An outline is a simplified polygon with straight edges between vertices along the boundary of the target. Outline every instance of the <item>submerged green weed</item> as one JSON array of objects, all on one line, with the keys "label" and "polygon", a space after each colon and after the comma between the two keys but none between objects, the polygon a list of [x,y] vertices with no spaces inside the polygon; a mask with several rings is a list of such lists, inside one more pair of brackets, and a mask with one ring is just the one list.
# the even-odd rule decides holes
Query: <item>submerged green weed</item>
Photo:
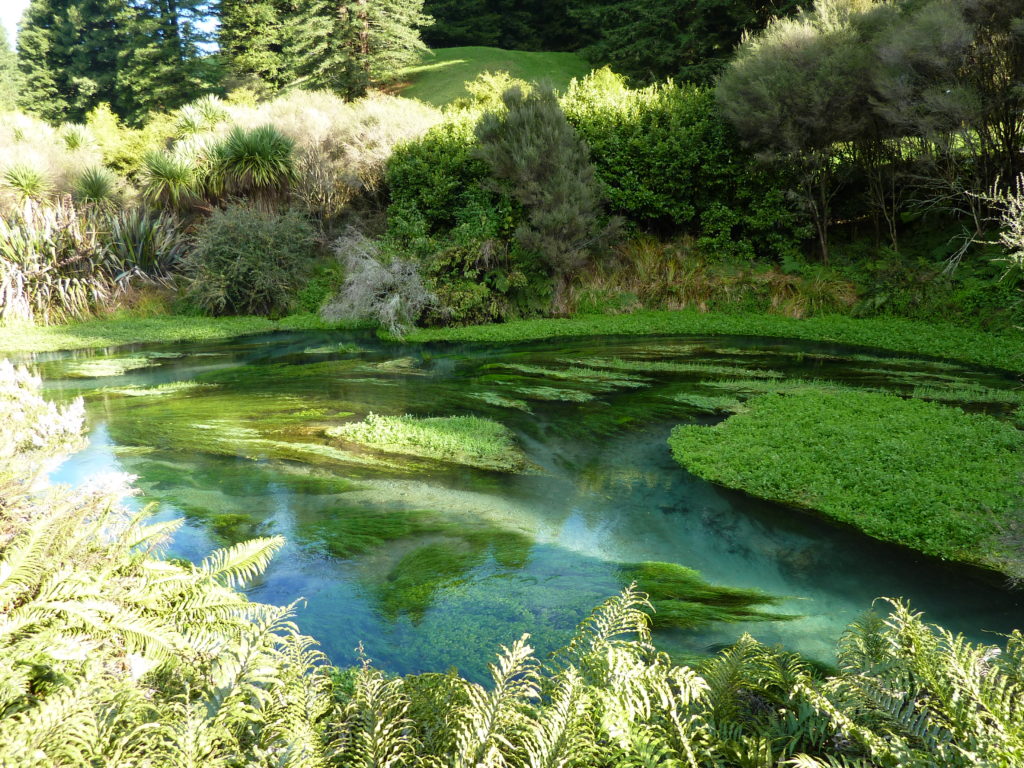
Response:
[{"label": "submerged green weed", "polygon": [[751,378],[762,378],[771,379],[782,378],[783,374],[774,370],[745,368],[733,365],[698,362],[678,362],[626,360],[617,358],[590,358],[582,360],[565,360],[572,363],[616,370],[691,374],[744,376]]},{"label": "submerged green weed", "polygon": [[836,392],[809,389],[784,395],[768,394],[748,401],[746,410],[714,426],[676,426],[669,441],[675,458],[687,469],[703,478],[762,497],[816,510],[878,538],[907,546],[933,556],[1019,573],[1023,553],[1009,551],[1002,538],[1019,523],[1020,479],[1024,474],[1024,434],[998,419],[924,401],[855,390]]},{"label": "submerged green weed", "polygon": [[672,395],[672,400],[695,409],[712,413],[731,412],[738,410],[742,406],[742,401],[734,397],[715,395],[704,395],[697,393],[683,392]]},{"label": "submerged green weed", "polygon": [[516,444],[512,432],[506,427],[489,419],[472,416],[460,416],[421,418],[408,415],[400,416],[382,416],[370,412],[364,421],[345,424],[324,430],[328,436],[382,451],[445,461],[486,469],[517,472],[526,470],[528,463],[525,456]]},{"label": "submerged green weed", "polygon": [[712,585],[705,581],[697,571],[674,563],[658,562],[643,562],[621,566],[619,570],[626,582],[635,582],[640,590],[647,594],[653,606],[652,626],[689,629],[715,622],[762,621],[789,620],[798,616],[763,612],[762,608],[778,604],[783,599],[755,589],[742,589]]},{"label": "submerged green weed", "polygon": [[468,396],[482,401],[488,404],[499,407],[512,408],[528,412],[532,412],[529,404],[523,400],[513,398],[509,398],[492,392],[475,392],[468,395]]},{"label": "submerged green weed", "polygon": [[912,390],[912,396],[916,398],[947,402],[982,403],[1003,403],[1017,405],[1024,404],[1024,390],[1013,390],[997,389],[974,385],[945,387],[917,386]]}]

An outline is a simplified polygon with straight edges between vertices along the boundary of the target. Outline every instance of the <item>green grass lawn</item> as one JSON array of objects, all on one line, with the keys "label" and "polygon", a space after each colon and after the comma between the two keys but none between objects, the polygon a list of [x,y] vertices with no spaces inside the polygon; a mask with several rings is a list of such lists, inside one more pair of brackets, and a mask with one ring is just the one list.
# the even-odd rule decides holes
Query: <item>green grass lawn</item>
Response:
[{"label": "green grass lawn", "polygon": [[434,49],[425,56],[421,64],[405,69],[401,80],[409,82],[397,91],[402,96],[418,99],[430,104],[440,107],[468,94],[464,87],[465,83],[474,80],[480,73],[505,71],[514,77],[530,81],[547,81],[560,90],[564,90],[572,78],[585,76],[592,68],[581,56],[573,53],[513,51],[481,46]]}]

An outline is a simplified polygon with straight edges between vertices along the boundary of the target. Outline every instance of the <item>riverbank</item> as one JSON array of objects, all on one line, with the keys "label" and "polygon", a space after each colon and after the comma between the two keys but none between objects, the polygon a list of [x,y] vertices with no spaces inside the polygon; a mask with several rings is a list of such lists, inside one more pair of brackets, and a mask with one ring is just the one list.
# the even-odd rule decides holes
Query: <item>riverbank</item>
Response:
[{"label": "riverbank", "polygon": [[[508,323],[460,327],[416,329],[402,340],[409,342],[429,342],[434,341],[512,343],[573,336],[608,335],[650,335],[719,334],[761,336],[874,347],[899,352],[945,358],[1024,373],[1024,333],[990,333],[953,325],[893,318],[853,318],[842,316],[828,316],[800,319],[764,314],[703,313],[689,310],[612,315],[594,315],[514,321]],[[0,354],[55,351],[120,346],[128,344],[215,340],[276,331],[330,329],[335,327],[310,314],[294,315],[276,321],[258,317],[190,317],[173,315],[142,318],[121,316],[59,326],[0,329]]]}]

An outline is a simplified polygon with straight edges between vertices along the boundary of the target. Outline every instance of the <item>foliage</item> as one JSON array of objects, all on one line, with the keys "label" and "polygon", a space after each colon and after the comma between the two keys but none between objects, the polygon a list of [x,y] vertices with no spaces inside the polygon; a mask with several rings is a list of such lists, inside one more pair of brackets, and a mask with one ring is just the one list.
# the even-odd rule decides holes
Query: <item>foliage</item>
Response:
[{"label": "foliage", "polygon": [[119,506],[125,490],[123,478],[111,478],[87,490],[53,489],[44,495],[33,494],[32,484],[51,457],[77,445],[82,423],[81,401],[59,409],[38,397],[40,381],[4,362],[0,366],[0,407],[4,448],[0,454],[0,539],[6,626],[0,652],[3,684],[0,688],[0,763],[23,766],[82,766],[101,763],[139,766],[226,765],[237,756],[322,749],[322,717],[332,709],[322,658],[289,622],[290,609],[249,602],[238,589],[258,575],[283,543],[281,539],[259,539],[214,552],[197,566],[161,559],[158,548],[180,523],[151,523]]},{"label": "foliage", "polygon": [[227,135],[210,149],[210,186],[215,192],[230,195],[264,196],[272,199],[282,197],[295,177],[293,154],[294,142],[272,126],[267,125],[247,130],[238,126],[231,128]]},{"label": "foliage", "polygon": [[100,220],[77,208],[69,200],[61,199],[46,207],[28,201],[18,215],[0,219],[0,322],[8,324],[19,322],[53,323],[82,318],[107,302],[120,288],[117,266],[111,259],[100,232]]},{"label": "foliage", "polygon": [[39,352],[119,346],[127,344],[185,341],[212,341],[274,331],[282,328],[278,322],[259,317],[223,317],[219,318],[180,316],[137,317],[128,312],[119,312],[112,316],[60,325],[19,328],[18,332],[0,334],[0,352]]},{"label": "foliage", "polygon": [[332,0],[302,0],[293,44],[300,52],[297,70],[313,87],[327,89],[350,98],[364,95],[369,87],[392,82],[402,68],[416,61],[426,49],[420,37],[420,29],[430,24],[432,19],[423,13],[423,0],[380,0],[370,3],[365,0],[348,0],[339,3]]},{"label": "foliage", "polygon": [[556,278],[555,309],[561,310],[567,277],[593,260],[615,228],[602,222],[602,193],[589,157],[589,149],[566,120],[554,92],[546,89],[535,89],[527,93],[517,86],[503,93],[504,111],[485,113],[475,131],[479,142],[476,153],[489,167],[491,176],[498,184],[498,189],[517,201],[524,211],[523,220],[515,230],[516,241],[523,250],[539,254]]},{"label": "foliage", "polygon": [[0,23],[0,112],[15,110],[21,78],[17,63],[17,58],[10,46],[7,30]]},{"label": "foliage", "polygon": [[636,82],[647,84],[668,78],[676,78],[681,81],[709,84],[725,65],[743,36],[762,29],[770,19],[791,13],[797,6],[792,0],[708,0],[697,5],[685,0],[659,0],[655,2],[631,0],[578,0],[570,5],[570,12],[589,33],[593,41],[581,51],[588,59],[599,66],[607,65]]},{"label": "foliage", "polygon": [[154,213],[141,208],[120,209],[111,215],[109,223],[109,234],[105,235],[112,255],[124,268],[137,269],[149,276],[167,276],[171,274],[186,251],[187,241],[183,228],[173,215],[166,213]]},{"label": "foliage", "polygon": [[987,333],[946,323],[915,321],[891,317],[855,318],[834,315],[798,319],[777,315],[686,311],[653,311],[614,315],[586,315],[565,319],[550,318],[514,321],[501,324],[454,328],[419,329],[409,334],[408,340],[414,342],[438,340],[507,343],[571,336],[689,334],[750,335],[813,340],[873,347],[971,362],[1024,373],[1024,341],[1015,333]]},{"label": "foliage", "polygon": [[209,42],[207,27],[201,21],[209,16],[211,7],[207,0],[180,0],[171,4],[142,0],[128,4],[111,0],[32,0],[26,10],[18,40],[18,61],[23,79],[19,106],[50,121],[83,120],[88,112],[102,103],[109,104],[119,116],[138,124],[149,110],[174,108],[212,86],[217,70],[202,48]]},{"label": "foliage", "polygon": [[638,90],[628,89],[622,79],[605,68],[572,85],[563,101],[566,115],[590,146],[599,177],[606,188],[611,209],[628,220],[651,230],[686,232],[699,238],[698,244],[710,259],[733,254],[748,258],[756,255],[779,257],[795,253],[805,234],[798,216],[784,194],[784,179],[757,166],[753,159],[741,152],[731,131],[719,115],[711,94],[694,87],[669,84]]},{"label": "foliage", "polygon": [[75,180],[72,196],[76,202],[98,204],[112,204],[117,202],[118,192],[118,178],[113,172],[102,166],[94,166],[84,169]]},{"label": "foliage", "polygon": [[999,538],[1014,526],[1019,500],[1019,478],[1024,470],[1024,445],[1017,429],[993,418],[933,403],[865,392],[826,392],[810,390],[784,395],[767,395],[748,401],[745,410],[714,427],[679,426],[669,439],[675,457],[684,467],[701,477],[763,497],[815,510],[880,539],[895,542],[930,555],[1020,573],[1022,552],[1009,551]]},{"label": "foliage", "polygon": [[539,0],[428,0],[425,10],[435,18],[435,24],[423,31],[425,40],[433,49],[451,46],[490,46],[523,51],[565,51],[578,49],[585,40],[585,33],[570,15],[570,2],[566,0],[543,1]]},{"label": "foliage", "polygon": [[362,445],[377,450],[440,460],[486,469],[515,472],[524,470],[528,465],[525,456],[515,442],[512,432],[506,427],[494,421],[474,416],[460,416],[421,418],[407,415],[390,417],[370,413],[363,421],[344,424],[327,430],[328,436]]},{"label": "foliage", "polygon": [[303,215],[293,209],[277,214],[241,202],[215,211],[197,227],[193,247],[183,259],[183,269],[190,279],[187,296],[203,310],[212,314],[256,314],[279,315],[286,311],[311,264],[315,245],[315,232]]},{"label": "foliage", "polygon": [[418,266],[415,262],[396,256],[385,258],[375,243],[354,230],[334,243],[335,253],[344,264],[345,282],[337,295],[322,308],[321,315],[327,321],[349,320],[374,322],[395,336],[404,335],[414,324],[434,299],[423,283]]}]

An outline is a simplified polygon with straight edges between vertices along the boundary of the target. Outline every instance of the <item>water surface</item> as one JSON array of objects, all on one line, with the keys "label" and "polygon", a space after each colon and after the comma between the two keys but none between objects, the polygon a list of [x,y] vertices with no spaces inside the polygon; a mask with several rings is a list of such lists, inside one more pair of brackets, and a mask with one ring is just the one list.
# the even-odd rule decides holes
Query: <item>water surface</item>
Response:
[{"label": "water surface", "polygon": [[[226,342],[42,355],[33,360],[52,396],[86,395],[90,443],[56,472],[55,479],[76,484],[98,471],[125,471],[137,476],[141,503],[156,502],[158,518],[186,518],[168,554],[198,561],[212,550],[256,535],[283,534],[289,542],[251,592],[254,599],[286,605],[298,600],[297,621],[339,665],[353,663],[359,641],[377,664],[397,673],[458,669],[479,679],[493,650],[528,631],[542,653],[560,645],[596,604],[623,586],[620,565],[649,560],[674,562],[696,569],[712,584],[757,588],[787,598],[779,610],[803,616],[795,621],[712,625],[699,630],[659,632],[658,643],[678,655],[709,651],[747,632],[828,662],[841,630],[882,595],[906,597],[933,620],[988,642],[1024,623],[1024,600],[993,575],[951,566],[870,539],[810,515],[713,486],[687,473],[672,460],[665,439],[678,423],[712,423],[723,417],[675,399],[693,394],[728,396],[768,382],[820,379],[909,393],[919,386],[940,390],[966,385],[1013,391],[1020,382],[1001,373],[931,360],[911,360],[858,348],[743,337],[588,338],[505,346],[384,344],[367,333],[313,332],[267,335]],[[429,416],[473,414],[498,420],[512,429],[536,470],[523,474],[505,474],[360,449],[328,438],[325,429],[372,413]],[[405,531],[378,530],[380,521],[423,518],[430,524]],[[1009,419],[1016,404],[990,403],[963,406]],[[572,372],[582,367],[620,375],[581,379]]]}]

